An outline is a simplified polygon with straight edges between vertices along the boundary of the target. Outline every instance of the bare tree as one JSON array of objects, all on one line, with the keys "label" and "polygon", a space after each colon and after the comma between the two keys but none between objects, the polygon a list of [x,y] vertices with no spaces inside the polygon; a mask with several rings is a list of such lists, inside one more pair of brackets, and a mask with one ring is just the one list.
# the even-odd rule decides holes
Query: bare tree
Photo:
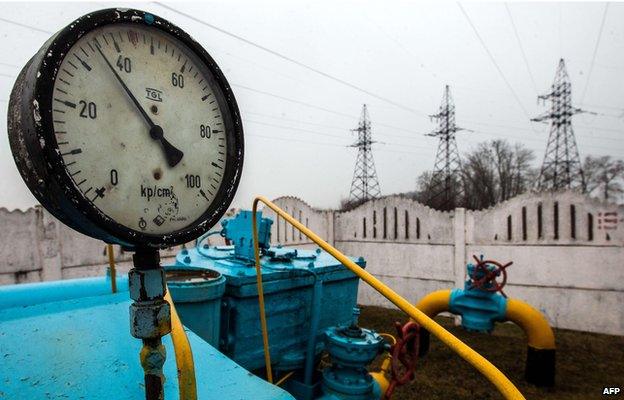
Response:
[{"label": "bare tree", "polygon": [[598,157],[588,156],[584,159],[583,168],[585,178],[586,192],[590,194],[596,195],[602,199],[608,201],[615,201],[619,200],[624,192],[624,161],[614,159],[610,156],[602,156]]},{"label": "bare tree", "polygon": [[463,170],[466,198],[465,204],[467,208],[476,209],[485,208],[523,193],[530,189],[533,180],[536,172],[531,168],[531,163],[534,158],[533,152],[517,142],[513,146],[506,141],[498,139],[487,142],[480,143],[474,151],[466,155]]},{"label": "bare tree", "polygon": [[480,143],[474,151],[465,155],[462,169],[465,195],[464,206],[470,209],[479,209],[489,207],[497,202],[499,189],[497,179],[498,169],[495,160],[494,153],[488,143]]},{"label": "bare tree", "polygon": [[[480,143],[475,150],[464,156],[462,172],[461,176],[456,177],[456,185],[462,185],[463,189],[461,198],[456,199],[456,204],[470,209],[480,209],[485,208],[518,195],[530,189],[537,173],[531,167],[531,163],[534,158],[532,151],[519,144],[512,145],[503,139]],[[419,178],[415,199],[422,202],[428,198],[430,172],[425,172]],[[426,204],[432,207],[436,209],[436,204]]]}]

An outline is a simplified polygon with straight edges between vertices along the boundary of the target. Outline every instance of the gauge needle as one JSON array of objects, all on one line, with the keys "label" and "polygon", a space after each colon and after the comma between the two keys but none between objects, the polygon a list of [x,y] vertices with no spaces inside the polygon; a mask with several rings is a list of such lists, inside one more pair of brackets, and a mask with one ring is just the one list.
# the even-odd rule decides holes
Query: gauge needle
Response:
[{"label": "gauge needle", "polygon": [[140,104],[139,102],[126,85],[101,50],[99,45],[96,42],[95,46],[98,51],[114,75],[121,85],[128,96],[132,101],[150,127],[149,133],[152,139],[160,142],[166,157],[168,165],[173,168],[180,162],[184,155],[182,151],[177,148],[164,138],[164,133],[162,127],[154,123],[147,113]]}]

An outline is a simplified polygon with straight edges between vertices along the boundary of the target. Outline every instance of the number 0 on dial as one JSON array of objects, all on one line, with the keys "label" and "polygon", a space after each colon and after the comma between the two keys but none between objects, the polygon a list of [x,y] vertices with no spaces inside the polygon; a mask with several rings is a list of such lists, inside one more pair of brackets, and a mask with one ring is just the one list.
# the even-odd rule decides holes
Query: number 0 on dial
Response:
[{"label": "number 0 on dial", "polygon": [[141,11],[109,9],[96,12],[78,19],[53,37],[22,70],[11,95],[9,118],[9,136],[16,164],[29,188],[46,208],[65,223],[90,236],[130,246],[170,246],[191,240],[215,224],[230,204],[240,179],[243,156],[243,132],[238,108],[230,87],[214,61],[202,47],[181,30],[165,20]]}]

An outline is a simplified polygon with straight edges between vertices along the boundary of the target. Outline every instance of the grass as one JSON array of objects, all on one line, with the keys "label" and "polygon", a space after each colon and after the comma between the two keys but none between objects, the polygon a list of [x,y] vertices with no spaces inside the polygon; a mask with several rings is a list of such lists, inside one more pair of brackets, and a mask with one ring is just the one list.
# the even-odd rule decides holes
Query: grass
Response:
[{"label": "grass", "polygon": [[[461,327],[455,327],[451,318],[439,317],[435,319],[448,330],[489,360],[511,379],[527,399],[557,400],[561,399],[580,400],[605,398],[602,393],[604,387],[624,387],[624,337],[590,333],[559,329],[555,329],[557,347],[556,362],[556,384],[554,388],[538,388],[524,382],[524,369],[526,358],[526,343],[523,331],[513,324],[498,324],[492,335],[464,331]],[[415,381],[396,390],[392,398],[396,400],[409,399],[502,399],[495,387],[466,362],[457,356],[436,338],[432,337],[429,355],[418,361]],[[394,321],[404,322],[406,318],[401,311],[370,306],[362,306],[360,326],[395,335]],[[373,369],[378,369],[382,356],[373,364]]]}]

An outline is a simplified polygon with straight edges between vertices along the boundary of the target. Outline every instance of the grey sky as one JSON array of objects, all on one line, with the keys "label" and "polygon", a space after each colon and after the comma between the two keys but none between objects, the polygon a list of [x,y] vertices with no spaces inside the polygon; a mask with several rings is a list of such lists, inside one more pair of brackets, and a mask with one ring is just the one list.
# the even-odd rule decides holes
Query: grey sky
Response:
[{"label": "grey sky", "polygon": [[[348,194],[357,150],[345,147],[355,139],[350,130],[356,126],[363,102],[368,104],[375,139],[381,142],[373,147],[382,194],[413,190],[418,174],[432,167],[437,140],[422,135],[434,128],[427,115],[435,112],[440,102],[444,83],[451,85],[460,126],[476,131],[457,134],[460,152],[468,151],[481,141],[500,138],[521,142],[534,151],[540,163],[545,149],[549,127],[528,120],[546,110],[536,102],[536,95],[549,91],[560,56],[566,59],[576,105],[605,115],[576,115],[574,128],[582,157],[589,154],[624,157],[624,117],[624,81],[620,78],[624,70],[624,4],[610,3],[600,42],[595,49],[606,3],[507,3],[531,72],[526,66],[504,3],[461,3],[518,98],[520,105],[495,67],[458,4],[449,2],[424,3],[389,1],[277,1],[238,1],[170,4],[177,9],[414,110],[410,112],[357,91],[260,50],[153,3],[0,3],[2,18],[52,32],[57,31],[77,17],[95,9],[124,5],[148,10],[179,25],[199,41],[219,63],[233,87],[243,116],[246,136],[246,156],[244,173],[234,206],[250,207],[253,194],[262,194],[270,198],[282,195],[296,195],[318,207],[333,207]],[[0,118],[6,121],[7,99],[18,71],[50,35],[0,20]],[[36,203],[14,168],[4,122],[0,131],[0,207],[23,208]],[[310,107],[258,93],[267,92],[318,107]]]}]

